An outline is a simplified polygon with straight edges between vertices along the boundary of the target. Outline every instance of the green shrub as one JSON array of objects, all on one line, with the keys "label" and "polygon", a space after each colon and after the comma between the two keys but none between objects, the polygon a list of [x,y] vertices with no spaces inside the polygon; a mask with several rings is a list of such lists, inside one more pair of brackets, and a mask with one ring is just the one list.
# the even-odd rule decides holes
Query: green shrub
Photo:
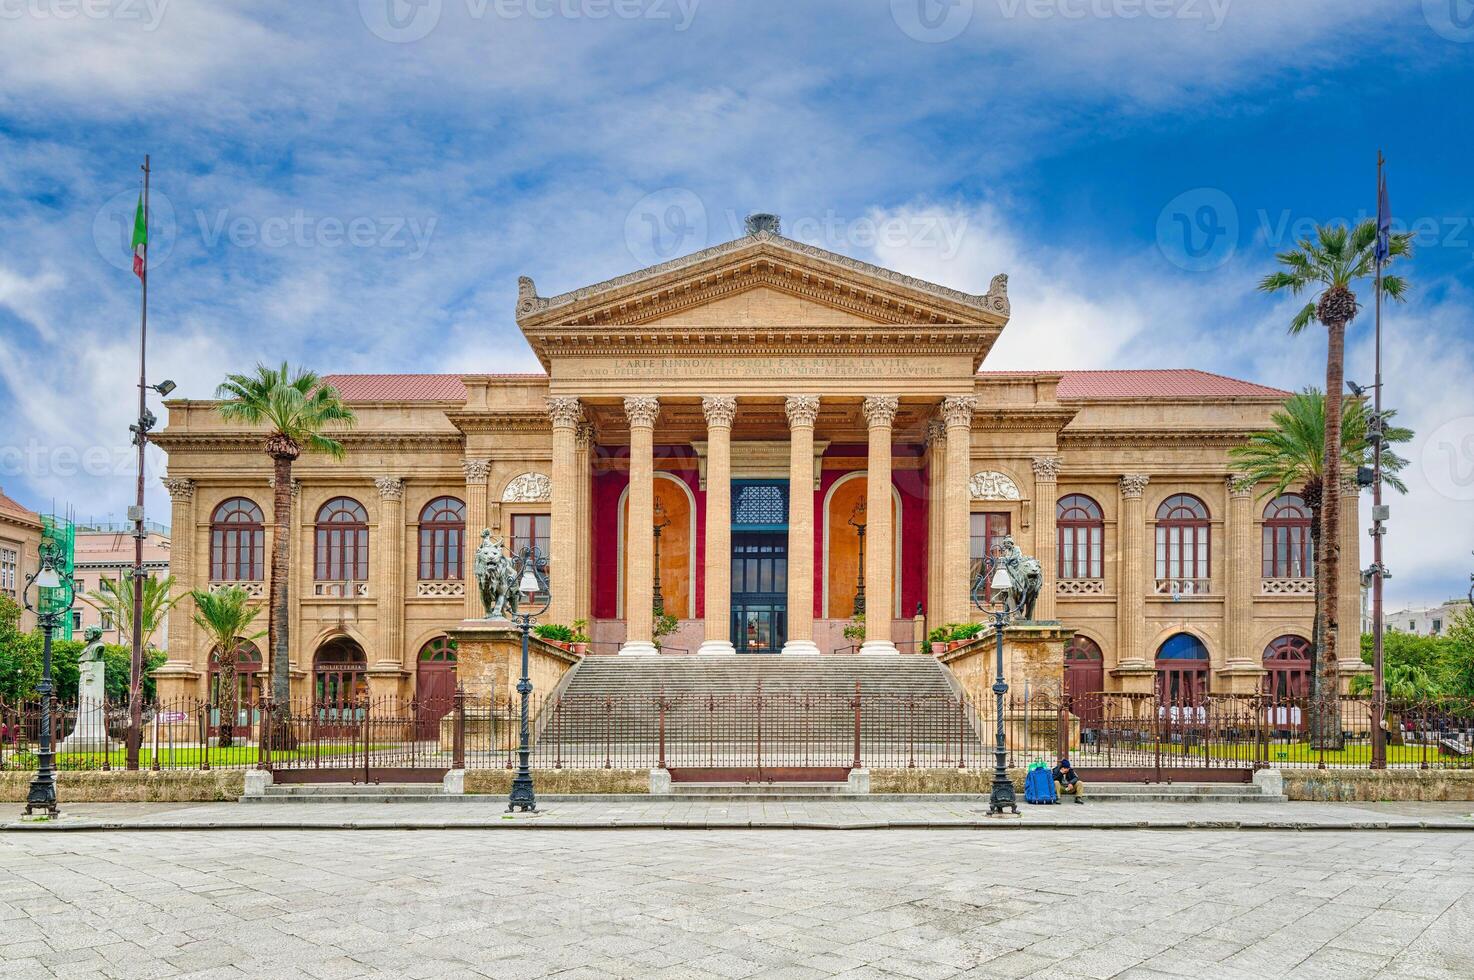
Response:
[{"label": "green shrub", "polygon": [[573,642],[576,634],[573,628],[561,624],[547,623],[538,625],[533,629],[534,634],[545,640],[552,642]]}]

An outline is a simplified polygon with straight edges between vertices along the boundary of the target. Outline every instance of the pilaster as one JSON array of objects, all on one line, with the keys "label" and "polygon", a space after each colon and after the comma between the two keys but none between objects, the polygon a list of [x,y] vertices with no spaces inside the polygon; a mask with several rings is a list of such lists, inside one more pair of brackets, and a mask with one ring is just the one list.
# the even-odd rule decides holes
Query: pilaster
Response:
[{"label": "pilaster", "polygon": [[1359,512],[1361,489],[1352,478],[1346,478],[1341,485],[1339,572],[1340,570],[1340,590],[1338,608],[1338,638],[1337,645],[1338,663],[1342,678],[1343,693],[1347,693],[1352,676],[1371,670],[1360,658],[1361,591],[1360,574],[1362,566],[1360,556],[1362,529]]},{"label": "pilaster", "polygon": [[817,655],[821,652],[814,640],[814,507],[813,466],[814,428],[820,407],[820,398],[816,395],[791,395],[786,398],[785,409],[790,428],[789,520],[787,617],[788,621],[788,636],[782,651],[786,655]]},{"label": "pilaster", "polygon": [[1060,469],[1060,459],[1054,456],[1040,456],[1032,459],[1035,488],[1034,552],[1040,564],[1042,572],[1041,590],[1035,608],[1036,621],[1048,622],[1057,620],[1057,595],[1058,555],[1056,523],[1057,482]]},{"label": "pilaster", "polygon": [[193,620],[195,606],[190,594],[191,590],[208,588],[208,552],[201,563],[195,556],[195,483],[192,479],[171,478],[162,481],[172,501],[171,526],[174,530],[170,553],[170,573],[175,581],[173,596],[177,598],[168,618],[168,661],[157,671],[161,700],[199,694],[197,680],[205,666],[204,659],[208,653],[198,649],[197,629]]},{"label": "pilaster", "polygon": [[970,603],[971,585],[970,581],[969,478],[971,466],[971,424],[977,400],[971,396],[953,396],[942,399],[941,412],[946,428],[946,475],[943,499],[944,517],[942,541],[942,584],[944,607],[942,622],[966,622],[971,618]]},{"label": "pilaster", "polygon": [[864,399],[863,408],[868,430],[866,547],[865,568],[867,599],[864,640],[860,649],[861,654],[898,654],[891,635],[894,612],[893,578],[894,560],[894,534],[892,510],[892,428],[900,400],[894,396],[871,396]]},{"label": "pilaster", "polygon": [[946,622],[946,604],[943,599],[943,551],[945,542],[947,449],[946,423],[939,416],[927,422],[928,526],[926,611],[929,625],[934,628]]},{"label": "pilaster", "polygon": [[474,572],[475,553],[479,544],[482,530],[487,528],[490,459],[482,458],[464,458],[462,464],[465,480],[465,493],[467,508],[466,546],[463,550],[463,580],[466,584],[465,595],[465,619],[470,620],[480,620],[486,615],[480,600],[480,592]]},{"label": "pilaster", "polygon": [[1143,494],[1151,479],[1146,474],[1126,474],[1120,478],[1120,519],[1118,527],[1120,550],[1118,561],[1118,643],[1117,670],[1129,672],[1150,670],[1145,648],[1146,643],[1144,618],[1146,582],[1145,528]]},{"label": "pilaster", "polygon": [[575,522],[575,575],[573,620],[592,620],[592,457],[595,439],[595,428],[592,423],[584,422],[577,427],[575,438],[575,471],[576,493]]},{"label": "pilaster", "polygon": [[[404,480],[396,476],[381,476],[374,481],[380,497],[379,539],[376,553],[372,543],[370,547],[373,587],[377,611],[378,648],[376,660],[371,666],[371,671],[381,673],[403,669],[403,630],[406,558],[404,548],[405,521],[403,508]],[[396,693],[387,681],[380,681],[382,694]]]}]

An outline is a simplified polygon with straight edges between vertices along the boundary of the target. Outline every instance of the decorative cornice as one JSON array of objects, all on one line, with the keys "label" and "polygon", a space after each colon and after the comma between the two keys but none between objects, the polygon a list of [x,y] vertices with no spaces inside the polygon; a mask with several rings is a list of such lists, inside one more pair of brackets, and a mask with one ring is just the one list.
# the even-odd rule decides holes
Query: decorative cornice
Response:
[{"label": "decorative cornice", "polygon": [[399,501],[403,500],[404,482],[402,478],[390,476],[382,476],[375,479],[375,486],[381,498],[387,501]]},{"label": "decorative cornice", "polygon": [[551,429],[548,413],[544,410],[525,410],[521,411],[476,412],[447,412],[446,417],[462,434],[526,434],[549,433]]},{"label": "decorative cornice", "polygon": [[467,485],[485,485],[488,481],[491,464],[490,459],[480,458],[466,458],[461,461]]},{"label": "decorative cornice", "polygon": [[1031,463],[1036,482],[1045,483],[1053,483],[1057,482],[1062,463],[1057,456],[1041,456],[1032,458]]},{"label": "decorative cornice", "polygon": [[1224,449],[1242,444],[1255,430],[1235,430],[1218,428],[1124,429],[1066,429],[1059,433],[1059,448],[1083,450],[1105,446],[1118,450],[1174,448],[1178,447]]},{"label": "decorative cornice", "polygon": [[547,502],[551,500],[551,480],[546,474],[529,472],[515,477],[508,483],[501,496],[501,502],[508,503]]},{"label": "decorative cornice", "polygon": [[734,423],[737,407],[737,401],[735,397],[729,396],[707,396],[702,398],[702,410],[708,428],[730,428]]},{"label": "decorative cornice", "polygon": [[865,398],[862,407],[869,427],[890,427],[893,423],[899,407],[899,399],[895,396],[870,396]]},{"label": "decorative cornice", "polygon": [[1150,482],[1150,477],[1145,474],[1126,474],[1120,477],[1119,483],[1122,495],[1129,499],[1138,499],[1142,497],[1146,487]]},{"label": "decorative cornice", "polygon": [[820,397],[816,395],[789,395],[785,401],[785,411],[790,428],[811,428],[815,425],[820,409]]},{"label": "decorative cornice", "polygon": [[977,405],[977,399],[973,396],[948,396],[943,398],[940,408],[940,414],[945,423],[949,427],[969,428]]},{"label": "decorative cornice", "polygon": [[546,399],[547,411],[552,423],[553,428],[576,428],[584,419],[582,405],[577,397],[551,396]]},{"label": "decorative cornice", "polygon": [[652,396],[630,396],[624,398],[623,403],[625,413],[631,427],[653,427],[659,415],[659,399]]},{"label": "decorative cornice", "polygon": [[173,501],[191,501],[194,496],[196,485],[194,480],[185,478],[165,478],[161,481]]},{"label": "decorative cornice", "polygon": [[[460,433],[409,432],[381,433],[362,430],[335,434],[334,438],[343,443],[350,453],[358,451],[402,451],[407,450],[426,451],[434,449],[457,451],[464,445]],[[170,452],[260,452],[263,444],[261,434],[248,432],[230,433],[213,432],[209,433],[165,432],[150,436],[150,442]],[[548,430],[545,414],[541,426],[542,431]]]},{"label": "decorative cornice", "polygon": [[1016,483],[1006,474],[996,471],[978,471],[969,478],[969,495],[971,500],[977,501],[1022,500],[1022,495]]}]

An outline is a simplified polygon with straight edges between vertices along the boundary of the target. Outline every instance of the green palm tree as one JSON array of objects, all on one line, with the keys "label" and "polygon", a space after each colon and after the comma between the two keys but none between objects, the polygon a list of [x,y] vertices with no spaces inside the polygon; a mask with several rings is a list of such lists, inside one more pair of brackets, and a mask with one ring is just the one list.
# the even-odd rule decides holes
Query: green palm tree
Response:
[{"label": "green palm tree", "polygon": [[263,632],[249,632],[262,607],[253,603],[248,592],[240,586],[229,586],[214,592],[196,590],[191,593],[195,609],[193,619],[211,642],[210,660],[216,668],[216,705],[220,713],[218,728],[220,745],[227,748],[232,744],[234,723],[238,713],[236,676],[239,655],[242,645],[261,637]]},{"label": "green palm tree", "polygon": [[[130,572],[115,579],[104,578],[100,581],[98,590],[86,594],[81,599],[100,612],[109,614],[118,627],[121,645],[132,645],[134,612],[133,577]],[[143,644],[145,648],[152,646],[154,636],[170,610],[182,596],[170,597],[175,581],[172,575],[161,579],[149,576],[144,579],[142,629]]]},{"label": "green palm tree", "polygon": [[[1344,353],[1346,328],[1360,310],[1352,285],[1377,274],[1375,247],[1378,237],[1376,220],[1368,219],[1351,228],[1344,225],[1319,226],[1315,238],[1301,239],[1299,247],[1276,255],[1281,268],[1260,280],[1259,289],[1268,293],[1288,292],[1297,296],[1308,290],[1320,290],[1292,319],[1288,330],[1295,336],[1316,320],[1326,328],[1328,339],[1325,391],[1340,394],[1344,385]],[[1326,664],[1325,671],[1334,671],[1338,644],[1339,554],[1340,504],[1337,489],[1341,484],[1342,454],[1329,449],[1342,445],[1342,399],[1334,397],[1327,400],[1324,422],[1322,484],[1331,491],[1323,494],[1317,555],[1318,603],[1317,617],[1318,659]],[[1381,275],[1379,282],[1382,293],[1396,300],[1404,299],[1409,285],[1401,275]],[[1398,233],[1389,238],[1389,257],[1405,257],[1411,255],[1411,235]],[[1319,684],[1318,696],[1328,701],[1338,696],[1335,685]]]},{"label": "green palm tree", "polygon": [[[335,390],[310,370],[291,370],[285,361],[279,370],[258,364],[255,375],[229,375],[216,391],[216,398],[224,399],[217,409],[223,420],[264,427],[268,432],[263,449],[273,462],[274,486],[273,544],[270,568],[270,594],[268,621],[272,699],[280,718],[286,719],[289,709],[289,599],[288,582],[290,565],[292,464],[305,451],[320,452],[341,460],[346,453],[343,444],[328,434],[333,428],[350,427],[357,419]],[[285,725],[277,731],[283,739],[291,736]]]}]

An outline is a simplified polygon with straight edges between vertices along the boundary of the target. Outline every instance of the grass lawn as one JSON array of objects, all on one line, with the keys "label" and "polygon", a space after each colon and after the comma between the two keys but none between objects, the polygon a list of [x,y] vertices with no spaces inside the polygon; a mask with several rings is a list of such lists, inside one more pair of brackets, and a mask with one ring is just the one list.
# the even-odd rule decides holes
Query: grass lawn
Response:
[{"label": "grass lawn", "polygon": [[[126,750],[119,749],[106,753],[61,753],[56,757],[59,770],[101,770],[104,766],[104,757],[109,768],[122,769],[126,766]],[[227,748],[210,747],[207,761],[211,767],[240,768],[253,766],[260,761],[260,751],[256,745],[237,745]],[[272,760],[280,762],[357,754],[362,755],[362,745],[332,744],[287,751],[278,750],[271,752]],[[205,759],[203,748],[195,747],[161,749],[158,753],[160,767],[164,769],[200,768]],[[154,751],[146,748],[140,751],[140,768],[151,769],[154,763]],[[370,752],[389,750],[392,746],[369,745]],[[7,751],[4,758],[7,769],[15,753]]]},{"label": "grass lawn", "polygon": [[[1305,742],[1290,743],[1271,743],[1262,750],[1253,743],[1214,743],[1206,754],[1214,760],[1237,760],[1250,762],[1261,757],[1272,767],[1277,764],[1318,765],[1322,760],[1327,765],[1367,767],[1371,760],[1371,746],[1364,744],[1349,746],[1340,750],[1319,751]],[[1389,765],[1417,766],[1426,758],[1430,766],[1460,765],[1474,768],[1474,757],[1462,757],[1442,753],[1434,746],[1388,744],[1387,759]],[[1162,752],[1204,759],[1204,747],[1196,746],[1185,749],[1180,744],[1163,745]]]}]

